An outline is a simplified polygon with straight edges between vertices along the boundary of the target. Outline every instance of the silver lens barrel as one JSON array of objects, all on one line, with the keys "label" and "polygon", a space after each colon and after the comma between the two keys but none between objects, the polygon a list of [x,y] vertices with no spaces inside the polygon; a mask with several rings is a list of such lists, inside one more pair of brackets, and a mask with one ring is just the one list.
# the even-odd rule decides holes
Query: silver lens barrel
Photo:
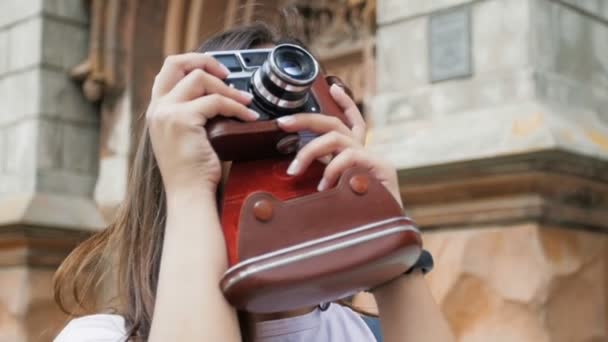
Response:
[{"label": "silver lens barrel", "polygon": [[278,116],[287,113],[296,111],[305,105],[308,99],[308,92],[319,72],[319,66],[313,56],[304,49],[296,45],[288,44],[282,44],[274,48],[269,55],[268,59],[264,63],[254,74],[251,80],[252,89],[257,96],[261,101],[263,106],[267,108]]}]

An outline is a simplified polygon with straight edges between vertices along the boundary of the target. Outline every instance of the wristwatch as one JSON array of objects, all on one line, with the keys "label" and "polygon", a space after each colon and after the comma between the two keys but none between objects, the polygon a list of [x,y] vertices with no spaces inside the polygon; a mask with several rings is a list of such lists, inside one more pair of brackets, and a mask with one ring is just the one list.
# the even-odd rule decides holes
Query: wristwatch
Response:
[{"label": "wristwatch", "polygon": [[407,270],[404,274],[409,274],[416,270],[420,269],[424,275],[425,274],[426,274],[432,270],[434,266],[434,261],[432,256],[431,253],[426,250],[423,249],[418,259],[414,265]]}]

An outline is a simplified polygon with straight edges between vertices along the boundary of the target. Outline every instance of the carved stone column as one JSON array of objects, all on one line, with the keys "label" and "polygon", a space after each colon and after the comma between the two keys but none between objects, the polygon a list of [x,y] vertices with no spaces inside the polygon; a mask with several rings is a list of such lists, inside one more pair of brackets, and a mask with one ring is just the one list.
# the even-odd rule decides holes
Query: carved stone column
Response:
[{"label": "carved stone column", "polygon": [[438,268],[428,277],[434,292],[460,341],[602,341],[608,339],[608,102],[608,4],[598,1],[521,0],[449,1],[382,0],[378,4],[377,62],[378,94],[371,103],[371,147],[398,164],[404,202],[412,217],[425,229],[425,244],[435,255]]}]

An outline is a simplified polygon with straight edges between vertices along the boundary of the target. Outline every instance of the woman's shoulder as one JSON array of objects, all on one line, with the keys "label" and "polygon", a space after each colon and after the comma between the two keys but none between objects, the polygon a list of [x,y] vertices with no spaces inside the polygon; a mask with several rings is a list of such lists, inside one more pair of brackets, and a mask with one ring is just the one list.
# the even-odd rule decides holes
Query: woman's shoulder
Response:
[{"label": "woman's shoulder", "polygon": [[126,341],[126,334],[124,318],[120,315],[104,314],[95,314],[72,319],[55,339],[54,342],[79,342],[96,341],[119,342]]}]

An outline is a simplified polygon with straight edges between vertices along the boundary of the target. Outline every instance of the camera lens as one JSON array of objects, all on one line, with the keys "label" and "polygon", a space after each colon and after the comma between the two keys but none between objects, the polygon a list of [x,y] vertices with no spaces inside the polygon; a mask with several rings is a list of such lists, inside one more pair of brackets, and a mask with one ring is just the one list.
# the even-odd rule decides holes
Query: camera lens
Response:
[{"label": "camera lens", "polygon": [[277,49],[274,55],[276,65],[280,71],[297,80],[305,80],[313,76],[314,68],[314,61],[309,54],[300,50],[281,48],[283,49]]},{"label": "camera lens", "polygon": [[297,62],[291,61],[285,61],[280,64],[280,68],[281,68],[288,74],[295,77],[301,76],[302,72],[302,68]]},{"label": "camera lens", "polygon": [[257,103],[272,115],[279,116],[296,112],[304,106],[308,99],[308,92],[318,73],[318,65],[315,59],[304,49],[298,46],[289,44],[282,44],[273,49],[264,63],[255,73],[252,78],[252,87]]}]

